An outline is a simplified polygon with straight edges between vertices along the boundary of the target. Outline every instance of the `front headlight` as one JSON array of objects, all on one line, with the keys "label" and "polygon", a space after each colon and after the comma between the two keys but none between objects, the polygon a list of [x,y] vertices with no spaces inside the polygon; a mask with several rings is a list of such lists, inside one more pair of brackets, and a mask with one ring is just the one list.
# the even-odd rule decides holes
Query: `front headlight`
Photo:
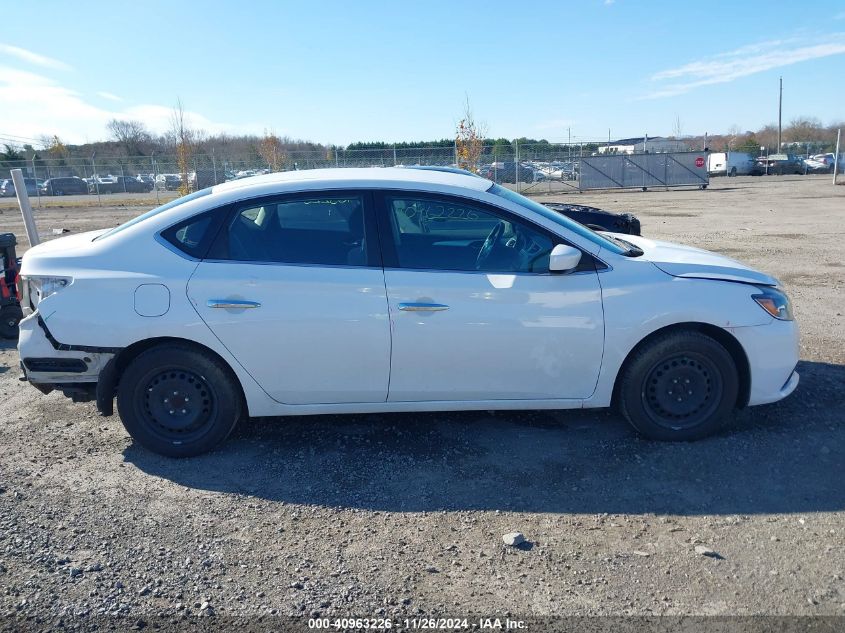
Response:
[{"label": "front headlight", "polygon": [[72,282],[72,278],[64,277],[40,276],[31,276],[22,279],[22,283],[26,286],[30,305],[36,310],[42,301],[66,287]]},{"label": "front headlight", "polygon": [[787,295],[782,291],[773,287],[757,287],[762,292],[752,295],[752,298],[768,313],[773,317],[780,320],[789,321],[793,320],[793,315],[790,301]]}]

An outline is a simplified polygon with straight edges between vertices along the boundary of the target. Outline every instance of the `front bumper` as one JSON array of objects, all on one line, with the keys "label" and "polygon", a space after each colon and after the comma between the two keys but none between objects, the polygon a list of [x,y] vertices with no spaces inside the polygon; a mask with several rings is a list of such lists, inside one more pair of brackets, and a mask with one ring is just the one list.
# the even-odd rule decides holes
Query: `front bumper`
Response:
[{"label": "front bumper", "polygon": [[37,311],[22,319],[19,325],[19,333],[18,348],[26,380],[32,383],[41,385],[79,383],[96,383],[103,369],[115,354],[73,349],[67,345],[61,345],[49,335],[46,325],[42,325]]},{"label": "front bumper", "polygon": [[770,324],[757,326],[734,328],[730,330],[743,347],[749,362],[750,375],[751,381],[748,405],[752,406],[776,402],[790,395],[798,385],[799,377],[796,368],[799,358],[799,333],[796,321],[782,321],[773,319]]}]

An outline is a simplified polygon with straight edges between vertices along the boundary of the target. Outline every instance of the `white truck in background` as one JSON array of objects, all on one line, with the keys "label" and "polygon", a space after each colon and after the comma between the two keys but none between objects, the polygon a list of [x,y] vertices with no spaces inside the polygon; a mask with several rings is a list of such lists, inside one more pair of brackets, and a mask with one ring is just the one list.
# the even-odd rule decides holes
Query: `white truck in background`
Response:
[{"label": "white truck in background", "polygon": [[754,172],[755,160],[750,154],[741,152],[712,152],[707,157],[707,171],[710,176],[727,176],[732,177],[742,175],[750,175]]}]

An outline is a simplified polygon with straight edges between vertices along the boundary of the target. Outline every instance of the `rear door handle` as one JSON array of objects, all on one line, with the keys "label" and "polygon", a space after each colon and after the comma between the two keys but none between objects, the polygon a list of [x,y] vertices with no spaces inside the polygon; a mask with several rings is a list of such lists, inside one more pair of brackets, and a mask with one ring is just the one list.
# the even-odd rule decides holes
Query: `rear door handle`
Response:
[{"label": "rear door handle", "polygon": [[261,307],[261,303],[253,301],[226,299],[209,299],[206,305],[210,308],[235,309],[249,309]]},{"label": "rear door handle", "polygon": [[398,309],[402,311],[417,312],[431,312],[444,311],[449,309],[448,305],[433,303],[398,303]]}]

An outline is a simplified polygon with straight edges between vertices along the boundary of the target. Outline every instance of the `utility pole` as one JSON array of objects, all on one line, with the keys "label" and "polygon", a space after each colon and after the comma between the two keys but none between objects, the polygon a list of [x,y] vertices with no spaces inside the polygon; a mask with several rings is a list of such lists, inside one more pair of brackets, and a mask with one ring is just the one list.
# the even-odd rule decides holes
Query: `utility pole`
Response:
[{"label": "utility pole", "polygon": [[777,144],[777,148],[776,152],[780,154],[782,135],[782,75],[779,79],[779,95],[778,118],[778,129]]},{"label": "utility pole", "polygon": [[834,156],[833,184],[836,185],[838,171],[839,169],[840,142],[841,138],[841,128],[839,128],[837,132],[837,137],[836,148]]}]

